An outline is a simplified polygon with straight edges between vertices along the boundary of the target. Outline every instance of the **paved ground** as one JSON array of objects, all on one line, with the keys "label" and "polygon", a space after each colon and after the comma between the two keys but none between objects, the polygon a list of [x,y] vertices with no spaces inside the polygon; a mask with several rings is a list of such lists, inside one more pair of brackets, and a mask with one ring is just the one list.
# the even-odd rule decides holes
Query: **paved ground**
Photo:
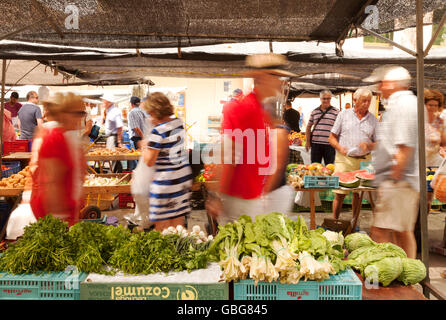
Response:
[{"label": "paved ground", "polygon": [[[431,281],[431,284],[446,296],[446,279],[442,278],[441,273],[446,271],[446,257],[435,253],[430,253],[429,262],[429,273]],[[433,214],[429,214],[428,218],[429,238],[431,245],[435,245],[443,240],[443,235],[445,227],[446,212],[440,212]],[[190,229],[195,225],[199,225],[203,231],[208,222],[205,210],[194,210],[189,219],[188,224],[188,228]],[[372,214],[371,210],[362,210],[360,214],[359,224],[360,230],[369,233],[371,222]],[[127,222],[124,217],[125,215],[133,212],[133,210],[126,210],[116,209],[114,210],[106,211],[102,212],[108,216],[114,216],[118,217],[119,221],[122,225],[126,226]],[[324,219],[333,217],[331,213],[317,212],[316,215],[316,224],[321,225]],[[298,213],[290,213],[291,217],[299,215],[303,216],[309,226],[310,220],[310,216],[309,212],[300,212]],[[352,219],[352,214],[346,209],[341,214],[341,219]],[[421,285],[416,285],[417,289],[421,291]],[[431,299],[435,299],[433,296]]]}]

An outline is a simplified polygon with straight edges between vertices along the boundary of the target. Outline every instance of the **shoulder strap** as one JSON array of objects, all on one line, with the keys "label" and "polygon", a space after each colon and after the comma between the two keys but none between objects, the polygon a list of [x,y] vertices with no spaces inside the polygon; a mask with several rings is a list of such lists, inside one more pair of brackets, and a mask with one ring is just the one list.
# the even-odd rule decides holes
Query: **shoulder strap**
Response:
[{"label": "shoulder strap", "polygon": [[332,107],[331,105],[327,110],[323,112],[320,118],[318,119],[313,128],[313,131],[311,132],[313,132],[318,124],[322,119],[328,111],[330,111]]}]

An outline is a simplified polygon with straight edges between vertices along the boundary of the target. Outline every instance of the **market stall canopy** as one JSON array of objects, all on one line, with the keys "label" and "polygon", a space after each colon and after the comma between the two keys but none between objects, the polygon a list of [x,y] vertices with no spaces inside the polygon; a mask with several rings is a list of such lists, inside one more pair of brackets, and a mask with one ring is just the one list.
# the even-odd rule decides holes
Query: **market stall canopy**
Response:
[{"label": "market stall canopy", "polygon": [[[228,54],[222,49],[200,47],[183,52],[180,59],[176,53],[142,53],[138,56],[102,59],[98,60],[53,60],[47,62],[57,67],[64,72],[75,75],[85,81],[105,81],[115,79],[145,79],[149,76],[189,77],[212,78],[240,78],[245,68],[245,51],[249,53],[264,52],[261,45],[257,49],[246,42],[239,51],[231,49]],[[349,90],[370,84],[362,82],[375,68],[384,64],[397,64],[406,67],[411,73],[414,79],[416,74],[416,58],[402,51],[396,49],[383,55],[381,51],[377,53],[364,50],[350,51],[345,51],[344,57],[339,57],[335,54],[334,45],[317,46],[314,42],[302,42],[274,50],[286,55],[290,61],[289,70],[298,75],[292,81],[312,83],[323,86],[331,86]],[[425,76],[426,86],[439,89],[446,92],[446,48],[434,48],[425,60]],[[207,52],[197,51],[201,48]],[[415,88],[414,80],[411,88]],[[261,43],[267,47],[268,43]]]},{"label": "market stall canopy", "polygon": [[[34,60],[8,60],[7,65],[7,69],[5,79],[5,84],[8,86],[14,86],[27,84],[48,86],[61,85],[66,85],[70,84],[75,85],[82,85],[88,83],[70,74],[59,72],[55,72],[46,65]],[[68,79],[70,79],[70,83],[68,83]]]},{"label": "market stall canopy", "polygon": [[130,78],[126,76],[115,78],[111,76],[104,79],[100,77],[91,77],[87,79],[83,79],[75,74],[77,73],[63,71],[62,68],[55,68],[49,61],[23,60],[7,60],[7,69],[5,79],[5,84],[8,86],[35,85],[48,86],[68,86],[91,85],[126,85],[142,83],[150,85],[155,85],[146,75],[139,77],[132,77]]},{"label": "market stall canopy", "polygon": [[[144,49],[138,53],[130,49],[114,49],[71,47],[41,44],[29,44],[4,40],[0,42],[0,58],[8,58],[7,85],[13,84],[37,64],[42,63],[28,77],[21,80],[19,84],[58,85],[72,85],[91,84],[102,85],[147,83],[153,85],[149,77],[158,76],[212,78],[240,78],[245,68],[245,57],[250,54],[268,52],[270,43],[266,42],[249,42],[185,48],[179,58],[176,48]],[[303,83],[310,83],[328,87],[337,87],[344,90],[351,90],[368,84],[361,81],[377,67],[384,64],[397,64],[406,67],[415,78],[416,71],[415,57],[398,49],[386,50],[384,57],[382,50],[353,49],[346,46],[343,57],[336,56],[334,43],[296,42],[272,42],[274,52],[285,54],[290,62],[289,69],[298,75],[292,81]],[[446,48],[433,48],[425,60],[425,68],[426,86],[436,88],[446,92]],[[30,61],[14,60],[14,58],[24,58],[33,55],[39,61]],[[59,76],[53,76],[56,69]]]},{"label": "market stall canopy", "polygon": [[[135,0],[36,0],[2,0],[0,4],[3,19],[0,28],[1,39],[74,46],[92,46],[106,48],[141,48],[184,47],[230,42],[239,42],[256,40],[287,41],[316,41],[338,42],[346,37],[352,26],[361,24],[370,12],[366,8],[370,5],[375,5],[374,13],[379,15],[379,25],[373,29],[377,32],[386,32],[390,30],[415,26],[415,19],[409,18],[415,15],[415,0],[305,0],[293,1],[271,0],[266,1],[250,0],[172,0],[168,1],[152,0],[143,1]],[[444,6],[444,0],[424,0],[424,10],[427,13]],[[405,20],[394,24],[397,19]]]}]

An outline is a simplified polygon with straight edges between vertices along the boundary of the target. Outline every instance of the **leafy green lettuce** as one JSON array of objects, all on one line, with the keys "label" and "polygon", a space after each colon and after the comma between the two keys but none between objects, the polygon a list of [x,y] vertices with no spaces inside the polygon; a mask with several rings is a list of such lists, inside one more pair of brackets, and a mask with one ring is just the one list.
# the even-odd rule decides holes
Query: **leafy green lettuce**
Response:
[{"label": "leafy green lettuce", "polygon": [[410,285],[418,283],[423,280],[426,276],[426,268],[423,262],[417,259],[403,258],[402,261],[403,270],[397,280],[404,283],[406,285]]},{"label": "leafy green lettuce", "polygon": [[399,277],[403,270],[403,265],[401,257],[387,257],[371,264],[367,266],[364,270],[364,275],[366,279],[368,278],[372,282],[377,278],[379,282],[385,287],[389,285],[393,281]]},{"label": "leafy green lettuce", "polygon": [[351,252],[359,248],[363,247],[372,246],[376,244],[367,234],[359,233],[354,233],[347,235],[344,240],[345,246],[348,251]]}]

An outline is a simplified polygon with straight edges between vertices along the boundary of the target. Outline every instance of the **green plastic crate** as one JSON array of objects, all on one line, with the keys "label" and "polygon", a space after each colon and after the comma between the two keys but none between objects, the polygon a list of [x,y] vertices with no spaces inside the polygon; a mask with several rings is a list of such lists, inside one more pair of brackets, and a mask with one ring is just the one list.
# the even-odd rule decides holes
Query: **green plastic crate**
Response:
[{"label": "green plastic crate", "polygon": [[48,272],[36,274],[28,274],[14,275],[9,273],[3,272],[0,273],[0,299],[7,300],[80,300],[80,283],[86,278],[88,274],[83,272],[79,273],[72,271],[66,272]]},{"label": "green plastic crate", "polygon": [[304,188],[319,188],[323,189],[326,188],[331,189],[335,189],[339,188],[339,177],[335,176],[304,176]]},{"label": "green plastic crate", "polygon": [[297,284],[282,284],[278,281],[270,283],[261,281],[256,286],[253,280],[244,280],[234,283],[234,300],[362,300],[362,283],[350,268],[336,275],[331,275],[329,279],[320,282],[314,281],[304,281],[303,279]]}]

